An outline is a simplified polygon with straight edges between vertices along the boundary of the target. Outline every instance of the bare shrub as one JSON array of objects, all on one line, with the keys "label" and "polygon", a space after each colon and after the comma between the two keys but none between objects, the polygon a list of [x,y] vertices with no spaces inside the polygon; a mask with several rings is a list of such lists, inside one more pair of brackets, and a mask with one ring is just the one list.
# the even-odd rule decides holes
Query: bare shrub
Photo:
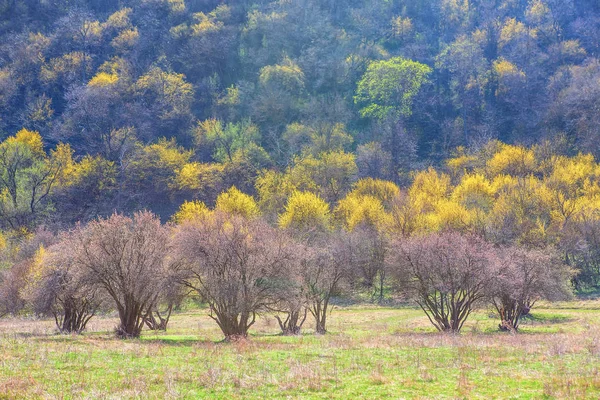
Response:
[{"label": "bare shrub", "polygon": [[559,256],[552,248],[541,250],[526,249],[513,246],[499,250],[498,265],[496,275],[487,287],[488,293],[492,304],[500,315],[501,321],[499,325],[500,330],[514,331],[518,330],[519,323],[522,317],[528,314],[530,310],[539,299],[553,300],[567,300],[572,295],[569,282],[573,274],[573,270],[563,263]]},{"label": "bare shrub", "polygon": [[459,332],[470,314],[478,304],[484,300],[486,293],[485,289],[493,276],[495,254],[492,246],[476,236],[464,235],[454,232],[447,232],[421,237],[416,237],[402,241],[397,241],[392,248],[393,255],[390,262],[390,270],[400,287],[401,291],[421,307],[431,322],[440,332]]},{"label": "bare shrub", "polygon": [[367,225],[356,227],[352,232],[348,233],[346,251],[349,252],[351,270],[348,272],[351,276],[350,280],[356,285],[373,290],[373,297],[377,296],[379,301],[383,300],[386,276],[386,265],[385,261],[388,249],[388,241],[386,235],[373,227]]},{"label": "bare shrub", "polygon": [[186,294],[181,284],[173,274],[169,273],[164,286],[157,301],[144,318],[144,322],[148,329],[166,331],[170,318],[175,307],[179,306],[183,300]]},{"label": "bare shrub", "polygon": [[177,266],[181,281],[190,288],[198,292],[208,303],[210,310],[210,316],[219,326],[227,341],[247,337],[249,328],[254,324],[257,315],[275,304],[275,289],[286,277],[288,266],[294,256],[290,240],[284,233],[273,228],[259,219],[249,219],[217,212],[209,217],[186,222],[177,229],[174,240],[181,261]]},{"label": "bare shrub", "polygon": [[351,236],[344,232],[340,232],[323,238],[319,243],[314,243],[305,249],[302,259],[303,265],[301,269],[302,280],[306,290],[308,302],[308,309],[315,319],[315,333],[322,334],[327,332],[326,325],[328,312],[331,312],[331,298],[340,292],[342,283],[348,278],[352,265],[351,261],[352,253],[351,248],[353,242]]},{"label": "bare shrub", "polygon": [[[95,314],[102,303],[102,297],[97,288],[90,285],[82,279],[81,272],[68,256],[69,252],[57,245],[51,251],[50,256],[43,260],[45,265],[38,280],[33,284],[29,296],[34,312],[39,315],[53,315],[57,329],[62,333],[80,333],[85,329],[88,322]],[[53,257],[54,254],[62,254],[57,258]]]},{"label": "bare shrub", "polygon": [[275,289],[275,303],[269,308],[276,313],[275,318],[278,323],[283,335],[299,335],[308,313],[307,302],[306,289],[302,283],[301,278],[300,269],[301,263],[295,262],[289,264],[290,268],[288,269],[286,279],[281,282]]},{"label": "bare shrub", "polygon": [[166,227],[162,226],[159,219],[149,212],[138,212],[131,218],[116,214],[108,218],[91,222],[86,226],[79,226],[67,234],[61,241],[60,250],[54,252],[55,260],[71,263],[81,269],[81,282],[92,287],[101,289],[113,300],[119,315],[120,323],[116,330],[117,335],[124,338],[139,337],[146,317],[156,305],[167,278],[167,272],[165,260],[168,250],[169,233]]}]

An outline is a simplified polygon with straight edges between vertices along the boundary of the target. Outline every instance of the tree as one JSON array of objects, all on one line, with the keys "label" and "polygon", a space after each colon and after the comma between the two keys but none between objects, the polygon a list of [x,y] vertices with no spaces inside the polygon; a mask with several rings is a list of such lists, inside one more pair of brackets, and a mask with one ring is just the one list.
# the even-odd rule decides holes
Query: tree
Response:
[{"label": "tree", "polygon": [[249,328],[255,323],[258,314],[265,311],[276,302],[275,289],[285,277],[288,266],[294,256],[288,236],[258,219],[245,219],[241,217],[217,212],[210,218],[192,220],[183,222],[177,229],[174,240],[175,245],[180,258],[176,270],[181,282],[199,294],[208,303],[210,312],[209,316],[215,321],[228,341],[247,337]]},{"label": "tree", "polygon": [[351,266],[352,244],[349,237],[342,232],[332,234],[317,241],[310,241],[303,255],[301,273],[303,284],[306,289],[308,308],[315,320],[315,333],[324,335],[327,331],[327,317],[332,308],[331,300],[340,291],[342,283],[349,275]]},{"label": "tree", "polygon": [[215,210],[227,213],[239,215],[245,218],[253,218],[258,216],[260,212],[258,206],[253,197],[241,192],[233,185],[229,190],[220,194],[217,198],[215,206]]},{"label": "tree", "polygon": [[386,234],[381,230],[369,224],[361,224],[348,233],[348,242],[352,245],[347,248],[350,257],[349,262],[351,282],[373,291],[373,298],[378,297],[379,302],[383,300],[385,284],[387,276],[387,271],[386,260],[388,256],[389,248],[389,241]]},{"label": "tree", "polygon": [[49,196],[63,170],[64,166],[61,159],[55,156],[59,152],[54,152],[49,158],[44,151],[42,139],[38,133],[22,129],[14,136],[10,137],[0,144],[0,209],[1,225],[13,229],[32,228],[42,215],[49,211],[50,205]]},{"label": "tree", "polygon": [[160,207],[165,207],[170,214],[172,210],[172,202],[169,196],[177,186],[178,173],[187,165],[194,152],[179,147],[174,139],[169,140],[161,139],[156,143],[143,146],[139,143],[132,153],[122,165],[121,174],[122,189],[119,194],[126,201],[131,202],[130,206],[134,209],[151,206],[158,211],[163,211]]},{"label": "tree", "polygon": [[442,332],[458,333],[475,307],[485,299],[487,286],[493,278],[493,270],[496,264],[492,246],[477,237],[452,232],[432,234],[424,237],[416,237],[402,241],[397,241],[391,246],[390,270],[405,295],[419,305],[435,328]]},{"label": "tree", "polygon": [[0,317],[7,314],[16,315],[28,306],[29,294],[25,289],[31,282],[31,273],[34,265],[40,265],[38,256],[41,248],[45,248],[51,245],[55,242],[55,235],[51,232],[43,228],[39,228],[33,233],[19,231],[8,234],[3,234],[0,242],[1,246],[0,253],[3,268],[0,272]]},{"label": "tree", "polygon": [[236,153],[243,152],[250,146],[260,140],[260,134],[256,126],[247,121],[243,121],[235,124],[234,123],[224,124],[220,121],[215,119],[210,119],[198,123],[193,133],[196,145],[201,151],[203,147],[213,148],[211,156],[215,160],[222,163],[233,162]]},{"label": "tree", "polygon": [[307,237],[328,232],[331,228],[331,219],[329,205],[315,194],[308,192],[294,192],[289,198],[285,210],[279,217],[279,226],[285,229],[289,229],[297,235]]},{"label": "tree", "polygon": [[306,265],[305,260],[307,248],[299,243],[293,243],[294,257],[284,272],[284,276],[274,288],[274,295],[275,303],[268,308],[275,313],[275,318],[279,325],[283,335],[299,335],[308,313],[308,305],[307,288],[303,283],[302,276],[303,269]]},{"label": "tree", "polygon": [[569,282],[574,272],[560,260],[558,253],[550,248],[542,250],[533,250],[515,247],[508,247],[501,250],[499,260],[500,264],[497,270],[497,274],[487,287],[491,302],[497,311],[501,319],[499,326],[500,330],[516,331],[523,316],[527,315],[538,300],[542,299],[551,300],[559,300],[568,299],[571,294]]},{"label": "tree", "polygon": [[422,85],[428,82],[428,76],[433,70],[426,65],[400,57],[396,57],[388,60],[376,61],[371,62],[362,78],[358,83],[354,102],[362,106],[360,112],[363,117],[370,117],[383,120],[390,116],[396,119],[410,116],[412,112],[412,103],[414,98],[418,93]]},{"label": "tree", "polygon": [[392,156],[389,151],[384,150],[380,142],[371,142],[366,144],[358,146],[357,150],[356,161],[359,178],[365,178],[369,177],[377,179],[394,179],[394,174],[392,170]]},{"label": "tree", "polygon": [[292,184],[298,189],[317,193],[324,199],[333,204],[340,200],[351,188],[352,184],[356,179],[357,169],[354,154],[341,151],[323,152],[317,156],[309,155],[305,157],[295,159],[293,167],[288,170],[289,178]]},{"label": "tree", "polygon": [[91,285],[85,278],[80,267],[74,259],[72,249],[62,247],[69,244],[67,240],[57,244],[44,251],[44,247],[40,247],[31,267],[29,274],[31,281],[25,288],[29,293],[30,300],[34,312],[39,315],[53,315],[58,330],[62,333],[80,333],[85,330],[87,323],[96,313],[103,303],[103,298],[98,287]]},{"label": "tree", "polygon": [[191,107],[194,96],[194,90],[192,85],[185,81],[185,75],[164,71],[160,67],[154,66],[144,75],[140,77],[134,85],[136,97],[139,101],[137,113],[145,117],[144,122],[140,128],[141,132],[147,130],[152,131],[159,129],[166,136],[176,136],[190,126],[192,120]]},{"label": "tree", "polygon": [[60,247],[54,250],[53,259],[57,262],[73,264],[81,269],[82,279],[94,288],[101,289],[113,300],[121,321],[116,329],[117,336],[124,338],[134,338],[139,337],[146,317],[153,311],[168,279],[166,259],[169,249],[169,233],[167,228],[161,225],[160,220],[150,212],[138,212],[131,218],[122,215],[114,214],[108,218],[95,220],[84,226],[80,225],[66,235],[61,241]]}]

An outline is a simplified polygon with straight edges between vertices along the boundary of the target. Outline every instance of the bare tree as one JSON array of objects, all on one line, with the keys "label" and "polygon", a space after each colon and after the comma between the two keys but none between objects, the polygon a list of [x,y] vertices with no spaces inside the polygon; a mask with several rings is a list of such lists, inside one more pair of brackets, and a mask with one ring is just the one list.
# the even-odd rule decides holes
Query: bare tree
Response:
[{"label": "bare tree", "polygon": [[569,282],[574,273],[568,266],[563,263],[558,255],[553,249],[549,248],[542,250],[533,250],[514,247],[501,249],[497,271],[494,278],[488,286],[490,301],[497,311],[501,319],[499,329],[513,332],[518,329],[521,318],[527,314],[537,301],[541,299],[554,300],[561,300],[568,299],[572,294]]},{"label": "bare tree", "polygon": [[62,333],[80,333],[85,329],[88,322],[96,313],[102,302],[102,298],[97,288],[91,287],[81,281],[75,266],[71,264],[55,264],[51,260],[48,269],[43,271],[43,275],[33,291],[31,300],[34,312],[39,315],[50,315],[54,317],[57,329]]},{"label": "bare tree", "polygon": [[485,299],[487,286],[491,281],[493,269],[495,265],[493,247],[478,237],[451,232],[397,241],[392,249],[394,254],[390,261],[390,270],[394,275],[402,291],[422,308],[431,322],[439,331],[458,333],[470,314],[478,303]]},{"label": "bare tree", "polygon": [[146,317],[154,308],[164,288],[167,277],[166,258],[168,251],[169,230],[160,224],[160,220],[150,212],[138,212],[131,218],[116,214],[108,218],[94,221],[85,226],[79,226],[68,234],[62,241],[63,252],[71,252],[70,258],[82,271],[82,280],[93,287],[103,289],[114,302],[120,318],[120,323],[116,330],[118,336],[124,338],[139,337]]},{"label": "bare tree", "polygon": [[305,247],[295,243],[294,252],[294,256],[288,267],[284,272],[284,276],[274,288],[274,293],[275,303],[269,307],[271,311],[275,312],[275,319],[277,320],[283,335],[299,335],[308,313],[307,302],[307,292],[306,288],[303,284],[301,271],[303,266],[302,259],[306,249]]},{"label": "bare tree", "polygon": [[149,330],[159,330],[166,331],[171,316],[174,309],[180,305],[186,294],[183,287],[174,274],[170,274],[167,278],[163,289],[159,298],[154,306],[143,319]]},{"label": "bare tree", "polygon": [[351,241],[347,233],[341,232],[332,235],[319,244],[313,243],[303,255],[302,279],[307,291],[308,303],[308,309],[315,319],[315,333],[324,335],[327,331],[326,326],[328,312],[331,312],[331,300],[340,290],[342,284],[350,274],[352,252],[350,251]]},{"label": "bare tree", "polygon": [[255,323],[257,315],[275,304],[276,300],[275,295],[276,288],[285,277],[288,265],[294,257],[289,238],[282,232],[257,219],[248,220],[240,217],[217,212],[208,218],[186,222],[179,227],[175,235],[175,245],[182,260],[177,266],[183,283],[200,294],[208,303],[210,311],[209,315],[219,326],[227,340],[235,340],[247,337],[249,328]]},{"label": "bare tree", "polygon": [[386,266],[385,261],[388,249],[388,241],[386,235],[378,230],[374,227],[367,225],[356,227],[353,231],[348,234],[349,244],[346,251],[351,252],[352,282],[373,290],[373,297],[377,296],[380,302],[383,298],[386,276]]},{"label": "bare tree", "polygon": [[300,335],[302,327],[306,319],[308,312],[306,301],[306,295],[302,286],[297,284],[292,283],[287,285],[278,295],[276,304],[270,309],[276,312],[275,319],[277,320],[283,335]]}]

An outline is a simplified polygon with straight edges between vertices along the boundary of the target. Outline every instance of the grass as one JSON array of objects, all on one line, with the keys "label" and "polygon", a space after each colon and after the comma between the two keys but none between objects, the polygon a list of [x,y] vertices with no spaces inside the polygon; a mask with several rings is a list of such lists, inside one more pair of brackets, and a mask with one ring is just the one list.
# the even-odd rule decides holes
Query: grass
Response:
[{"label": "grass", "polygon": [[477,312],[467,323],[461,335],[444,335],[433,331],[424,315],[418,309],[357,306],[335,309],[331,316],[328,335],[315,336],[308,327],[300,338],[278,336],[278,326],[272,317],[266,316],[256,323],[250,340],[237,343],[220,343],[221,335],[213,321],[206,317],[204,310],[192,310],[174,315],[168,332],[159,334],[146,331],[140,340],[118,340],[111,334],[116,321],[110,318],[95,318],[89,323],[89,332],[79,336],[54,335],[52,321],[34,321],[22,319],[0,320],[0,398],[91,398],[95,399],[146,398],[212,398],[221,399],[244,398],[365,398],[474,398],[533,399],[600,398],[600,301],[587,301],[552,305],[542,304],[534,310],[517,336],[496,331],[498,322],[486,311]]}]

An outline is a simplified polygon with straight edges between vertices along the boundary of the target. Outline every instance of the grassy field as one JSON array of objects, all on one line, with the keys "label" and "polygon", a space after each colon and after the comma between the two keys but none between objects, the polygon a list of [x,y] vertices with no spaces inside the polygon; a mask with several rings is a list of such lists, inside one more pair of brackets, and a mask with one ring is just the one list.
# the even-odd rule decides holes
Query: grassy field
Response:
[{"label": "grassy field", "polygon": [[509,399],[548,398],[600,398],[600,302],[590,300],[538,307],[517,336],[496,331],[498,321],[482,311],[472,317],[460,336],[438,334],[432,330],[425,316],[417,309],[358,306],[335,309],[330,318],[329,334],[316,337],[308,327],[301,337],[281,337],[273,317],[266,316],[257,322],[249,341],[237,343],[220,343],[221,335],[213,321],[206,317],[204,310],[192,310],[174,315],[168,332],[157,334],[146,330],[140,340],[118,340],[111,334],[116,321],[110,318],[94,318],[90,323],[88,332],[80,336],[54,335],[53,321],[0,320],[0,398],[91,398],[95,399],[146,398],[366,398],[504,398]]}]

